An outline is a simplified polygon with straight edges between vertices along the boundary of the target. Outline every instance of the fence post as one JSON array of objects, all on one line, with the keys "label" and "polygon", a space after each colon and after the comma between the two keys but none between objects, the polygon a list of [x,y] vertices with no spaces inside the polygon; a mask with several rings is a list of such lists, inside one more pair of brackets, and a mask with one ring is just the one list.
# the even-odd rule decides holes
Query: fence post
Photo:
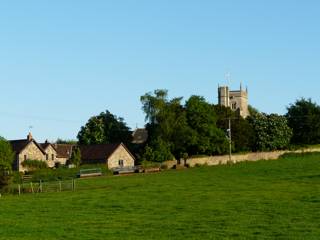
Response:
[{"label": "fence post", "polygon": [[39,181],[40,186],[39,187],[40,193],[42,193],[42,180]]},{"label": "fence post", "polygon": [[18,193],[20,197],[21,191],[21,187],[19,183],[18,186]]},{"label": "fence post", "polygon": [[31,186],[32,193],[34,193],[33,184],[34,183],[30,182],[30,186]]},{"label": "fence post", "polygon": [[75,179],[72,179],[72,191],[75,191]]}]

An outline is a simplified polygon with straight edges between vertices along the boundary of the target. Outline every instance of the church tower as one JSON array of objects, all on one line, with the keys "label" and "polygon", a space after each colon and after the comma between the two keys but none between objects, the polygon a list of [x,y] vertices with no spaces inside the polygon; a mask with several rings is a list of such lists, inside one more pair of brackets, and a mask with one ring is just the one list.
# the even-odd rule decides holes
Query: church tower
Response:
[{"label": "church tower", "polygon": [[229,107],[230,107],[232,111],[239,111],[240,116],[244,117],[245,119],[248,115],[249,117],[248,102],[248,92],[246,88],[246,90],[242,90],[242,86],[240,83],[240,90],[230,91],[228,86],[224,86],[218,87],[218,104],[222,106]]}]

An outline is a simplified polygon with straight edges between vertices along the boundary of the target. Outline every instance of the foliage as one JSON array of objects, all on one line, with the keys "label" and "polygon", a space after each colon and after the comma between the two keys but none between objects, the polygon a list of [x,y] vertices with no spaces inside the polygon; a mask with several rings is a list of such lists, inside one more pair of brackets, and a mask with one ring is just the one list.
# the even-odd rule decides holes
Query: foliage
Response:
[{"label": "foliage", "polygon": [[[237,112],[233,112],[230,108],[218,105],[213,106],[217,116],[217,126],[222,129],[225,133],[225,135],[228,135],[229,123],[229,117],[231,121],[231,134],[233,151],[236,152],[253,151],[256,138],[255,140],[255,133],[253,128],[251,124],[249,123],[248,118],[244,119]],[[258,112],[257,110],[254,111]]]},{"label": "foliage", "polygon": [[71,155],[70,162],[70,163],[75,165],[76,167],[80,166],[81,162],[81,152],[79,147],[75,147],[75,149],[74,147]]},{"label": "foliage", "polygon": [[35,171],[35,170],[48,168],[48,165],[46,161],[36,160],[34,160],[28,159],[24,161],[20,164],[24,167],[28,169],[28,171]]},{"label": "foliage", "polygon": [[149,122],[147,125],[147,129],[149,134],[148,145],[145,149],[145,153],[143,154],[143,158],[153,161],[164,161],[170,159],[164,159],[168,157],[172,158],[172,155],[179,159],[181,153],[186,151],[187,143],[188,143],[191,130],[187,124],[185,109],[182,107],[181,102],[182,98],[174,98],[170,100],[167,99],[167,90],[155,90],[153,95],[148,93],[141,97],[141,101],[143,105],[142,109],[145,110],[146,118]]},{"label": "foliage", "polygon": [[80,144],[90,145],[91,144],[96,144],[115,143],[122,142],[125,144],[130,144],[132,136],[130,131],[123,119],[112,114],[108,111],[100,113],[98,116],[94,116],[89,119],[85,126],[82,126],[80,131],[77,136]]},{"label": "foliage", "polygon": [[249,113],[250,116],[254,116],[260,113],[258,109],[257,109],[251,105],[248,105],[248,109]]},{"label": "foliage", "polygon": [[71,144],[75,145],[79,142],[77,140],[71,139],[61,139],[59,137],[56,141],[56,144]]},{"label": "foliage", "polygon": [[150,168],[161,167],[161,164],[158,162],[153,162],[144,160],[144,161],[141,162],[142,167],[145,168]]},{"label": "foliage", "polygon": [[14,160],[14,153],[11,146],[9,142],[4,139],[5,138],[0,137],[0,188],[1,188],[9,184],[10,183],[12,172],[11,174],[12,169],[12,165]]},{"label": "foliage", "polygon": [[145,149],[143,156],[145,159],[153,161],[166,161],[171,154],[177,159],[182,158],[185,153],[190,155],[197,154],[220,154],[226,152],[227,148],[227,141],[222,130],[218,129],[216,125],[216,118],[215,113],[211,105],[205,101],[204,97],[196,96],[192,96],[183,106],[181,97],[175,98],[169,100],[167,90],[155,90],[153,94],[147,93],[141,97],[142,107],[146,115],[146,120],[148,121],[147,128],[149,135],[148,145]]},{"label": "foliage", "polygon": [[139,174],[130,176],[93,178],[76,181],[76,192],[45,193],[35,195],[29,194],[22,196],[3,196],[0,200],[1,205],[0,218],[0,239],[22,239],[26,240],[43,239],[127,239],[244,239],[318,239],[320,235],[319,214],[319,171],[320,167],[319,154],[310,154],[273,161],[246,162],[229,166],[223,165],[211,167],[192,168],[185,171],[165,171],[155,174]]},{"label": "foliage", "polygon": [[212,105],[206,102],[204,98],[199,96],[191,96],[187,101],[185,105],[187,116],[187,123],[190,128],[192,133],[189,138],[191,141],[188,142],[188,153],[191,155],[205,154],[209,155],[216,154],[221,154],[226,152],[228,147],[228,142],[226,137],[223,131],[217,127],[216,123],[217,119],[214,109]]},{"label": "foliage", "polygon": [[288,125],[293,129],[293,133],[292,142],[295,144],[315,144],[320,142],[320,107],[315,103],[311,101],[311,99],[307,100],[303,98],[298,100],[293,104],[292,104],[287,108],[287,112],[286,117],[288,121]]},{"label": "foliage", "polygon": [[142,157],[143,161],[161,162],[174,159],[174,157],[171,152],[169,144],[164,141],[160,138],[157,138],[151,142],[151,148],[148,144],[145,148],[145,150]]},{"label": "foliage", "polygon": [[287,119],[283,116],[275,114],[270,114],[260,113],[262,114],[257,114],[253,116],[248,117],[249,121],[252,125],[256,135],[255,137],[256,141],[255,145],[254,150],[263,151],[267,151],[287,148],[289,146],[292,135],[292,129],[288,126]]}]

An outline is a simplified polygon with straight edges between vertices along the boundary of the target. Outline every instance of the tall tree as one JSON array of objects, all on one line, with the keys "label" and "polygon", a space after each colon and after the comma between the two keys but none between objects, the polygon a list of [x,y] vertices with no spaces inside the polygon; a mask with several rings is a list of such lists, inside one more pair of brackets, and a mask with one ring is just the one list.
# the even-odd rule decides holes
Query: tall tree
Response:
[{"label": "tall tree", "polygon": [[14,160],[14,153],[11,146],[9,142],[4,139],[5,138],[0,137],[0,189],[10,183],[9,182],[11,178],[12,165]]},{"label": "tall tree", "polygon": [[81,163],[81,152],[79,148],[80,147],[75,147],[72,152],[70,160],[70,163],[75,165],[75,166],[79,167]]},{"label": "tall tree", "polygon": [[123,119],[124,118],[119,118],[108,111],[100,113],[101,114],[97,116],[91,117],[88,121],[85,126],[81,127],[81,129],[77,136],[79,143],[87,145],[92,144],[98,144],[109,143],[122,142],[126,144],[130,143],[132,138],[130,130],[127,126]]},{"label": "tall tree", "polygon": [[178,159],[187,149],[187,143],[190,136],[190,129],[187,124],[186,115],[185,110],[181,104],[182,98],[175,98],[168,100],[166,90],[155,90],[154,94],[148,93],[141,97],[142,108],[146,115],[146,120],[148,121],[147,128],[149,134],[148,147],[152,149],[155,152],[163,152],[164,155],[172,154]]},{"label": "tall tree", "polygon": [[191,96],[187,101],[185,105],[187,116],[187,121],[189,126],[193,133],[191,140],[188,144],[189,146],[189,154],[205,154],[210,155],[215,154],[219,154],[223,153],[227,151],[227,140],[225,135],[223,131],[217,127],[216,123],[217,119],[213,106],[207,102],[206,102],[204,98],[200,96]]},{"label": "tall tree", "polygon": [[293,135],[292,142],[296,144],[315,144],[320,142],[320,106],[313,102],[309,98],[308,100],[301,98],[287,108],[287,112],[286,117],[288,121],[288,125],[293,129]]}]

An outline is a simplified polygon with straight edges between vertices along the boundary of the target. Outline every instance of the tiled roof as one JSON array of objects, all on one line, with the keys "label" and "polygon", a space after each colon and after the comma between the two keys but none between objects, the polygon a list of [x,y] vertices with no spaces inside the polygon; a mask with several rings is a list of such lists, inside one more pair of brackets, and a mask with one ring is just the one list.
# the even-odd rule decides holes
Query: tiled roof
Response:
[{"label": "tiled roof", "polygon": [[29,143],[34,142],[35,144],[44,155],[45,153],[45,152],[41,146],[41,145],[36,142],[35,140],[31,139],[32,140],[25,139],[22,139],[18,140],[13,140],[9,141],[12,147],[14,152],[17,154],[19,154]]},{"label": "tiled roof", "polygon": [[53,145],[56,150],[57,154],[57,157],[60,158],[70,158],[72,153],[73,147],[76,145],[70,144],[55,144]]},{"label": "tiled roof", "polygon": [[80,148],[81,154],[81,158],[86,161],[95,160],[100,160],[104,159],[107,160],[111,155],[118,147],[121,144],[100,144],[98,145],[81,145]]}]

